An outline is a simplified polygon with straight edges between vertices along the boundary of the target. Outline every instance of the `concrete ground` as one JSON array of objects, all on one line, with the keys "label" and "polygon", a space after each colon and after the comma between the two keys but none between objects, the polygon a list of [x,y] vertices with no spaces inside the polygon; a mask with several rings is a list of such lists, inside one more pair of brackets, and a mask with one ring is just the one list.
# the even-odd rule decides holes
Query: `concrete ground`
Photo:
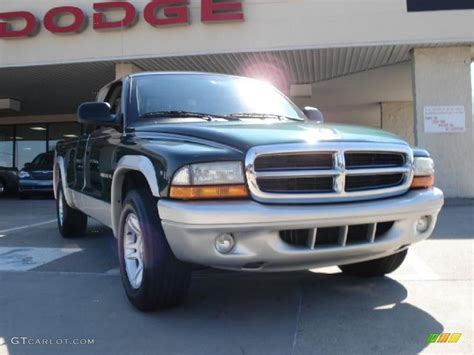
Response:
[{"label": "concrete ground", "polygon": [[[205,269],[194,272],[189,298],[184,305],[175,309],[147,314],[134,310],[125,297],[118,272],[115,240],[108,229],[92,222],[86,237],[76,240],[62,240],[56,228],[54,200],[22,201],[4,198],[0,203],[0,355],[39,354],[335,354],[402,354],[431,353],[473,354],[473,339],[474,207],[471,202],[444,207],[434,237],[411,248],[407,259],[400,269],[388,277],[368,280],[344,276],[335,268],[283,274],[247,274]],[[426,344],[429,333],[463,333],[458,344]],[[89,340],[94,344],[77,345],[64,344]],[[53,344],[40,344],[45,339]]]}]

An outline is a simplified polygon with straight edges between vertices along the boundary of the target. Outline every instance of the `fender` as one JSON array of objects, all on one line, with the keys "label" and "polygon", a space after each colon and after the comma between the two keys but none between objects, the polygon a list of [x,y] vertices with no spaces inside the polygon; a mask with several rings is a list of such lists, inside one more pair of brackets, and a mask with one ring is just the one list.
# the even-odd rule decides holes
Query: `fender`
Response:
[{"label": "fender", "polygon": [[113,231],[116,238],[118,237],[118,226],[123,198],[122,193],[122,187],[125,174],[130,171],[139,171],[146,179],[153,195],[154,196],[159,198],[160,196],[159,188],[155,169],[150,159],[144,156],[136,155],[128,155],[122,157],[117,164],[112,180],[111,197],[111,218]]}]

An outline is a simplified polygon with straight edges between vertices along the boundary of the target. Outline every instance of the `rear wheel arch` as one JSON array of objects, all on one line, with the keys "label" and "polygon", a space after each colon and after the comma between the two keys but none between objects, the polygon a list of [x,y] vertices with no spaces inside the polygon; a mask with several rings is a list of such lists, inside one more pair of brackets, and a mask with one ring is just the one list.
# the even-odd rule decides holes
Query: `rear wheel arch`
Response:
[{"label": "rear wheel arch", "polygon": [[147,187],[153,196],[159,198],[160,196],[156,172],[154,167],[150,159],[144,156],[132,155],[128,155],[121,158],[118,163],[112,178],[111,199],[111,217],[113,230],[116,237],[118,236],[118,229],[123,201],[125,198],[127,193],[130,189]]},{"label": "rear wheel arch", "polygon": [[58,190],[58,183],[61,182],[62,184],[63,190],[65,187],[63,182],[66,181],[66,173],[64,159],[63,157],[58,155],[56,151],[55,156],[53,174],[53,182],[54,194],[55,198],[57,198]]},{"label": "rear wheel arch", "polygon": [[67,205],[73,208],[76,208],[74,201],[69,192],[67,184],[67,179],[64,158],[61,156],[55,156],[55,163],[53,171],[53,186],[55,199],[59,198],[58,197],[58,187],[60,183],[63,190],[63,192]]},{"label": "rear wheel arch", "polygon": [[86,233],[88,218],[89,217],[79,210],[73,208],[68,205],[66,201],[63,186],[59,181],[57,188],[56,204],[57,210],[57,217],[58,227],[61,234],[64,238],[72,238],[83,237]]}]

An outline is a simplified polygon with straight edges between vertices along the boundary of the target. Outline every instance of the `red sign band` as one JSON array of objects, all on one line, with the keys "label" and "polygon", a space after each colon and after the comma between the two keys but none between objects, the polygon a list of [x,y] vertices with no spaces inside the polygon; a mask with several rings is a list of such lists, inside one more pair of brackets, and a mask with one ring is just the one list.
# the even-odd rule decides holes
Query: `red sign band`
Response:
[{"label": "red sign band", "polygon": [[[112,30],[128,28],[134,26],[138,19],[138,12],[135,6],[127,1],[110,1],[93,4],[93,20],[92,29],[97,30]],[[190,23],[189,8],[189,0],[153,0],[144,7],[143,16],[146,22],[155,27]],[[44,14],[43,25],[45,29],[55,34],[70,34],[79,33],[85,30],[88,24],[88,16],[81,8],[73,6],[63,6],[50,9]],[[33,13],[26,11],[0,12],[0,38],[17,38],[34,36],[38,33],[40,21]],[[240,21],[244,20],[243,10],[241,0],[201,0],[201,21],[207,23],[217,22]],[[122,20],[109,21],[106,12],[120,10],[124,13]],[[61,26],[60,21],[62,16],[72,16],[72,23]],[[21,21],[24,25],[18,25],[19,28],[13,29],[11,23]]]}]

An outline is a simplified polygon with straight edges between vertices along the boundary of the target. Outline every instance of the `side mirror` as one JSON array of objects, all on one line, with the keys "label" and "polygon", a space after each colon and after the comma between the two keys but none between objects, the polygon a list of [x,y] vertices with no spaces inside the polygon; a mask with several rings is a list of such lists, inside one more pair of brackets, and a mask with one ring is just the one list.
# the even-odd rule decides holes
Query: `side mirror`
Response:
[{"label": "side mirror", "polygon": [[82,104],[78,107],[77,114],[79,123],[87,124],[110,125],[115,125],[116,123],[117,116],[111,112],[111,107],[109,103],[103,102],[88,102]]},{"label": "side mirror", "polygon": [[24,166],[25,169],[27,169],[31,167],[33,165],[30,163],[25,163]]},{"label": "side mirror", "polygon": [[320,124],[324,123],[324,117],[320,110],[316,108],[308,106],[303,109],[303,111],[304,113],[308,119],[309,122],[314,123],[320,123]]}]

